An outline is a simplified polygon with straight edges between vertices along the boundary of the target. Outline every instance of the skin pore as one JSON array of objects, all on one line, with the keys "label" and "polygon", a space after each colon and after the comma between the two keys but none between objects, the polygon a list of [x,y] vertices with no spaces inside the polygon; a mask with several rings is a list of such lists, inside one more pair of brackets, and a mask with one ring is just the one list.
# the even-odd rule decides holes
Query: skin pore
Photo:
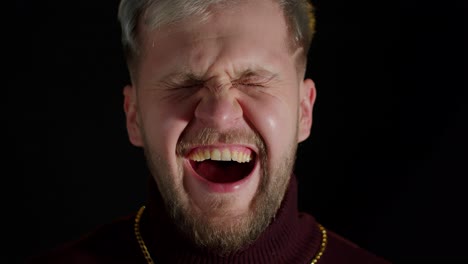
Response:
[{"label": "skin pore", "polygon": [[[149,167],[171,215],[183,232],[189,236],[195,244],[223,253],[228,253],[239,249],[255,240],[271,221],[280,205],[292,172],[297,145],[309,136],[312,120],[312,109],[315,98],[315,87],[310,79],[303,80],[303,72],[297,68],[297,57],[300,51],[291,52],[287,27],[282,11],[278,5],[269,0],[255,1],[240,1],[238,5],[223,9],[213,6],[211,15],[204,22],[192,17],[153,31],[140,22],[140,36],[141,52],[137,67],[132,77],[133,84],[124,88],[125,100],[124,104],[130,141],[136,146],[144,148]],[[252,171],[244,178],[236,182],[219,184],[202,179],[193,167],[193,154],[201,149],[211,151],[238,150],[251,153]]]}]

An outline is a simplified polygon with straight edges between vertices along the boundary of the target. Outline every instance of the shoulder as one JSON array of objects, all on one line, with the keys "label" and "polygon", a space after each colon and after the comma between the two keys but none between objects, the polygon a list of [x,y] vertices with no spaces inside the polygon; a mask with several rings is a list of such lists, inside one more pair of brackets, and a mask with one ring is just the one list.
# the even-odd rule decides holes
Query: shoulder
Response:
[{"label": "shoulder", "polygon": [[44,264],[67,263],[71,264],[80,263],[94,264],[109,263],[134,263],[138,245],[133,234],[133,217],[129,216],[117,220],[102,226],[91,232],[83,236],[78,240],[67,243],[41,255],[30,258],[26,263],[31,264]]},{"label": "shoulder", "polygon": [[350,241],[331,231],[327,230],[327,245],[321,261],[325,264],[330,263],[336,264],[347,263],[376,264],[387,264],[392,263],[362,248]]}]

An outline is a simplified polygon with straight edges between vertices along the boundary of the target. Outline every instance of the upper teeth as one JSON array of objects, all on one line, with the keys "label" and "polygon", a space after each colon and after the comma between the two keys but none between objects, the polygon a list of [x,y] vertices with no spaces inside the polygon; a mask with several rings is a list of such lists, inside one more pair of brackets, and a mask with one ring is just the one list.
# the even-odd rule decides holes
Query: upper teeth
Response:
[{"label": "upper teeth", "polygon": [[220,161],[235,161],[241,163],[250,162],[252,158],[251,156],[252,154],[249,149],[236,150],[231,150],[227,148],[200,148],[193,151],[189,156],[190,159],[199,162],[210,159]]}]

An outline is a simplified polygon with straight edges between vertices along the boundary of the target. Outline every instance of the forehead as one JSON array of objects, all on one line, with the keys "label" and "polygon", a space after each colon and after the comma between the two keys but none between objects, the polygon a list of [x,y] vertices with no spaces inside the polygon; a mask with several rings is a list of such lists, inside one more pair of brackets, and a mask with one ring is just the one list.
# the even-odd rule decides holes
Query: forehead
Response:
[{"label": "forehead", "polygon": [[159,73],[167,74],[174,70],[174,66],[179,71],[184,68],[189,69],[197,74],[202,75],[218,64],[222,64],[229,68],[224,70],[237,71],[243,71],[256,68],[261,64],[262,68],[274,67],[274,65],[283,63],[291,56],[287,39],[288,35],[287,26],[283,12],[277,3],[270,0],[260,0],[252,1],[236,1],[237,5],[213,5],[209,7],[209,16],[202,18],[196,16],[190,17],[176,23],[155,29],[151,29],[148,25],[140,24],[141,28],[140,42],[142,50],[141,54],[143,66],[148,66]]}]

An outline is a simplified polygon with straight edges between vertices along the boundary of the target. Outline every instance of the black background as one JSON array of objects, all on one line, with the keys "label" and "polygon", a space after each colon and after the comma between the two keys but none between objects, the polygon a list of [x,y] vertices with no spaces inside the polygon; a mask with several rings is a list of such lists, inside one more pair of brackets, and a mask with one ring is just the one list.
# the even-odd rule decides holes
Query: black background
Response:
[{"label": "black background", "polygon": [[[311,49],[307,76],[315,80],[318,91],[311,137],[299,147],[296,170],[300,188],[300,208],[313,214],[323,225],[375,253],[395,262],[421,260],[468,261],[466,217],[467,200],[465,179],[468,175],[468,118],[466,76],[466,1],[370,1],[316,0],[317,33]],[[2,122],[6,131],[2,174],[4,234],[3,239],[8,245],[4,263],[17,263],[24,258],[75,238],[117,217],[135,212],[145,199],[147,171],[142,152],[128,142],[124,121],[122,88],[129,80],[120,46],[120,29],[116,17],[118,1],[89,1],[16,1],[13,8],[5,8],[3,66],[7,68],[3,83]],[[8,18],[13,9],[13,19]]]}]

